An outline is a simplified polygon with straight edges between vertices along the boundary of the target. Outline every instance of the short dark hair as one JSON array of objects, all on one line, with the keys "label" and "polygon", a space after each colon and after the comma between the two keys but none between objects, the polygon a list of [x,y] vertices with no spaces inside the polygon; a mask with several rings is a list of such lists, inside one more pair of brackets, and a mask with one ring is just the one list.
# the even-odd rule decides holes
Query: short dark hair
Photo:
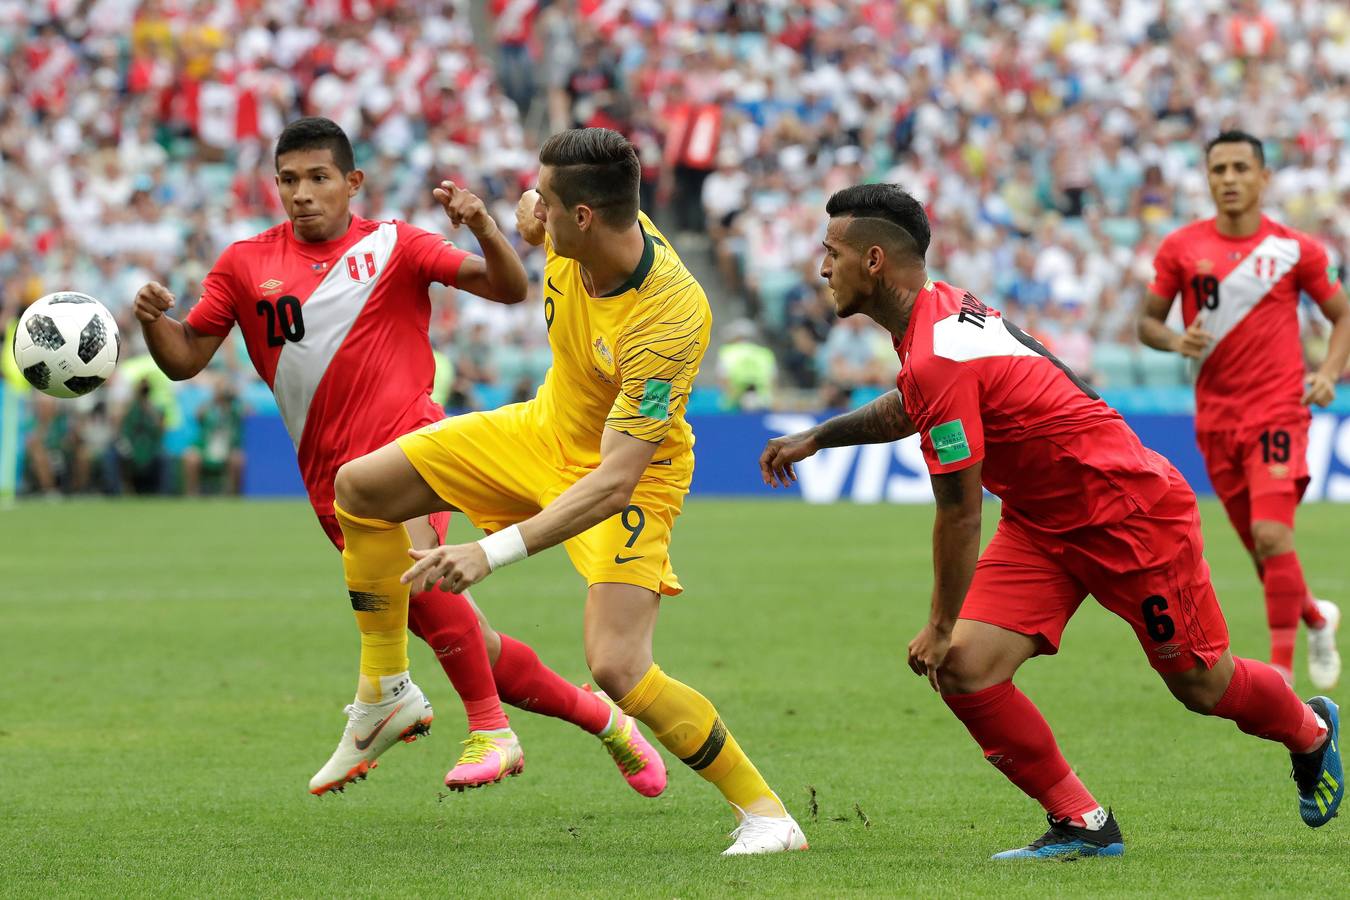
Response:
[{"label": "short dark hair", "polygon": [[331,120],[323,117],[304,117],[289,123],[278,138],[274,156],[274,165],[279,165],[280,155],[301,150],[330,149],[335,164],[344,175],[355,169],[354,154],[350,140],[341,127]]},{"label": "short dark hair", "polygon": [[580,128],[556,133],[545,141],[539,152],[539,162],[554,169],[550,186],[569,210],[581,204],[592,208],[601,219],[613,227],[625,227],[637,220],[641,169],[635,146],[619,133],[607,128]]},{"label": "short dark hair", "polygon": [[1252,147],[1256,158],[1259,164],[1264,168],[1265,162],[1265,157],[1262,143],[1260,139],[1245,131],[1233,129],[1223,131],[1207,143],[1205,147],[1205,158],[1207,162],[1211,150],[1219,144],[1240,143],[1247,143]]},{"label": "short dark hair", "polygon": [[859,228],[858,238],[866,236],[875,244],[885,239],[881,234],[890,232],[892,242],[897,236],[886,223],[899,229],[909,239],[906,248],[921,260],[925,257],[931,238],[930,225],[922,204],[914,197],[895,184],[885,183],[852,185],[831,195],[826,205],[826,212],[831,217],[850,216],[859,221],[849,226],[850,239],[854,241],[854,229]]}]

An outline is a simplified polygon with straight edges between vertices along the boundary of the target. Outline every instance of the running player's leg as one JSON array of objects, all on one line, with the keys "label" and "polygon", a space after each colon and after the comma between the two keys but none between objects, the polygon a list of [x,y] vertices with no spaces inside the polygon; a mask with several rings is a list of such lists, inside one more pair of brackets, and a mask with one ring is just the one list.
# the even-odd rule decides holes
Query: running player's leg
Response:
[{"label": "running player's leg", "polygon": [[[430,490],[444,508],[452,506],[462,511],[475,526],[492,531],[523,520],[539,510],[539,499],[558,478],[559,461],[548,457],[547,448],[537,445],[528,404],[517,404],[499,409],[445,420],[405,436],[397,441],[399,477],[409,482],[405,466],[415,471],[421,486],[416,491]],[[605,700],[566,682],[542,665],[529,647],[494,632],[469,600],[492,661],[494,682],[499,675],[505,687],[498,688],[503,698],[563,717],[598,735],[614,753],[615,734],[625,730]],[[447,786],[457,789],[493,782],[520,771],[524,760],[514,735],[475,731],[457,765],[446,775]],[[648,794],[652,786],[627,779],[636,788]],[[398,567],[399,576],[411,562],[406,559]],[[634,734],[632,744],[645,744],[632,728]],[[348,475],[355,475],[356,464],[349,464]]]},{"label": "running player's leg", "polygon": [[[463,703],[469,732],[494,732],[509,729],[509,722],[502,708],[477,611],[465,595],[433,589],[410,595],[408,629],[430,646]],[[413,548],[425,549],[441,545],[449,514],[439,513],[405,522]]]},{"label": "running player's leg", "polygon": [[[477,630],[483,643],[497,694],[503,702],[528,712],[569,722],[591,734],[600,735],[612,721],[614,710],[602,696],[568,681],[545,665],[534,650],[522,641],[495,630],[467,591],[463,597],[476,618]],[[418,611],[418,595],[413,595],[410,616]],[[425,591],[426,596],[448,596],[443,591]],[[449,659],[442,659],[443,665],[451,664]]]},{"label": "running player's leg", "polygon": [[361,635],[361,677],[358,683],[357,699],[369,703],[384,700],[384,680],[407,674],[407,627],[409,587],[399,581],[410,562],[411,541],[403,522],[450,508],[425,481],[396,444],[391,444],[341,466],[335,481],[335,513],[344,536],[343,564],[348,587]]},{"label": "running player's leg", "polygon": [[1029,698],[1011,682],[1022,662],[1036,654],[1057,652],[1063,629],[1084,598],[1085,591],[1049,554],[1044,545],[1004,519],[979,561],[953,636],[948,658],[937,675],[943,700],[968,730],[988,761],[1016,786],[1044,807],[1051,829],[1027,846],[997,854],[996,859],[1119,855],[1125,849],[1117,824],[1068,765],[1046,720]]},{"label": "running player's leg", "polygon": [[[398,467],[397,447],[387,447],[359,460],[353,470],[341,469],[336,480],[335,517],[342,533],[344,573],[361,638],[360,670],[356,700],[346,708],[348,723],[332,756],[310,780],[310,792],[317,794],[342,789],[345,784],[364,777],[384,751],[400,739],[408,741],[427,730],[433,717],[429,702],[409,677],[407,654],[408,588],[398,580],[408,563],[409,535],[401,522],[446,506],[422,484],[420,499],[428,508],[417,509],[412,505],[418,501],[417,474],[403,459],[403,470]],[[385,507],[365,488],[378,479],[403,491],[398,497],[409,511],[401,516],[395,506],[384,517]]]},{"label": "running player's leg", "polygon": [[617,707],[650,727],[659,741],[675,756],[718,789],[736,811],[740,826],[730,853],[761,853],[806,848],[806,838],[725,725],[712,703],[695,689],[668,676],[652,659],[652,637],[659,609],[659,594],[649,588],[620,583],[594,583],[589,588],[585,619],[585,646],[588,665],[598,685],[617,700]]},{"label": "running player's leg", "polygon": [[[1258,661],[1233,657],[1228,648],[1227,627],[1213,589],[1194,498],[1179,474],[1173,473],[1174,489],[1148,513],[1135,516],[1098,546],[1091,537],[1076,543],[1077,551],[1092,558],[1079,574],[1101,604],[1130,623],[1151,663],[1172,692],[1189,710],[1232,720],[1242,732],[1283,744],[1291,752],[1299,788],[1301,815],[1309,825],[1321,824],[1334,814],[1342,792],[1339,754],[1328,737],[1336,726],[1335,704],[1323,697],[1302,703],[1276,668]],[[1320,813],[1313,791],[1316,781],[1328,774],[1337,787],[1329,788]]]},{"label": "running player's leg", "polygon": [[1268,429],[1252,439],[1245,449],[1245,475],[1250,495],[1254,556],[1260,561],[1268,613],[1272,627],[1272,661],[1292,676],[1294,643],[1300,617],[1309,629],[1309,671],[1316,688],[1331,689],[1339,679],[1340,659],[1335,647],[1335,627],[1327,619],[1339,619],[1339,610],[1325,601],[1319,604],[1309,591],[1295,546],[1295,512],[1309,480],[1307,466],[1307,423],[1298,423]]}]

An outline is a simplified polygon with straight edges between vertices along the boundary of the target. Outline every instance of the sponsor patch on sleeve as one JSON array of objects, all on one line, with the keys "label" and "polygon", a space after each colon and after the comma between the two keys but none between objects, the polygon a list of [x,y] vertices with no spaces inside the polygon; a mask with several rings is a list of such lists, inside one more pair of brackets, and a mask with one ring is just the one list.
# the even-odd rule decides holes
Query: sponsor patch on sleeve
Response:
[{"label": "sponsor patch on sleeve", "polygon": [[639,405],[639,414],[648,418],[665,421],[669,416],[669,411],[671,383],[652,378],[646,381],[641,401]]},{"label": "sponsor patch on sleeve", "polygon": [[930,432],[930,440],[940,463],[945,465],[965,460],[972,455],[961,420],[957,419],[935,426]]}]

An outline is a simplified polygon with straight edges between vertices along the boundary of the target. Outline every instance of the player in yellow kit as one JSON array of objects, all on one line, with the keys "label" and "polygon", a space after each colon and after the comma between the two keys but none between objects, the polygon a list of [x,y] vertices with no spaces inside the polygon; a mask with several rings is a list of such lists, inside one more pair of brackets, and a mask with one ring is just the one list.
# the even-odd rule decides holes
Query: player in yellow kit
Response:
[{"label": "player in yellow kit", "polygon": [[[502,566],[562,542],[588,586],[584,631],[587,662],[598,685],[628,714],[648,725],[665,747],[720,790],[736,811],[739,824],[727,856],[807,848],[805,837],[702,694],[666,675],[651,657],[660,596],[682,592],[668,556],[671,533],[693,473],[693,435],[684,417],[688,394],[708,344],[712,317],[705,294],[662,235],[638,209],[639,165],[634,147],[615,131],[593,128],[559,132],[541,148],[537,189],[523,196],[516,218],[526,240],[547,246],[544,311],[554,362],[535,400],[438,422],[342,467],[336,479],[336,510],[345,537],[344,566],[362,634],[361,689],[374,694],[407,681],[405,621],[408,590],[435,583],[460,592]],[[460,510],[490,535],[475,543],[412,552],[401,522],[437,510]],[[510,763],[510,748],[502,748],[503,772]]]}]

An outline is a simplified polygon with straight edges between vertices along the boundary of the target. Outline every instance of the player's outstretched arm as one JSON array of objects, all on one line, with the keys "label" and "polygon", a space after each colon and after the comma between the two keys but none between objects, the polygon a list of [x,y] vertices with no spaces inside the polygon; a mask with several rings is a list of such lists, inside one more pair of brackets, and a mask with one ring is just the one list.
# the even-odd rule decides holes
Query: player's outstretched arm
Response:
[{"label": "player's outstretched arm", "polygon": [[1200,359],[1214,338],[1204,329],[1202,318],[1198,316],[1184,333],[1178,333],[1165,323],[1173,302],[1149,291],[1145,296],[1138,324],[1138,335],[1141,342],[1152,348],[1168,352],[1176,352],[1189,358]]},{"label": "player's outstretched arm", "polygon": [[786,487],[797,479],[792,465],[824,448],[896,441],[915,433],[916,428],[906,413],[898,390],[893,390],[858,409],[830,419],[811,429],[769,440],[760,458],[761,475],[765,483],[774,487]]},{"label": "player's outstretched arm", "polygon": [[468,226],[478,240],[483,256],[471,256],[464,260],[456,277],[456,286],[490,300],[508,304],[519,303],[525,299],[528,288],[528,278],[523,265],[514,248],[488,212],[482,200],[472,193],[462,189],[450,181],[442,181],[440,186],[433,190],[433,196],[442,205],[453,227]]},{"label": "player's outstretched arm", "polygon": [[459,593],[481,580],[496,568],[561,543],[621,512],[629,503],[640,478],[659,446],[607,427],[602,435],[600,464],[561,494],[556,500],[533,517],[475,543],[409,551],[416,563],[401,577],[416,593],[439,582],[442,588]]},{"label": "player's outstretched arm", "polygon": [[1318,370],[1307,377],[1307,388],[1303,397],[1303,405],[1329,406],[1335,399],[1335,385],[1345,371],[1347,360],[1350,356],[1350,301],[1345,288],[1341,287],[1336,294],[1321,305],[1322,312],[1333,324],[1326,358]]},{"label": "player's outstretched arm", "polygon": [[154,281],[143,286],[135,297],[133,309],[142,329],[150,354],[160,369],[173,380],[185,380],[198,374],[209,362],[223,341],[223,337],[201,333],[189,325],[166,316],[165,312],[176,304],[174,295],[164,286]]},{"label": "player's outstretched arm", "polygon": [[931,476],[936,505],[933,537],[934,581],[930,620],[909,645],[908,660],[912,670],[929,678],[934,690],[938,690],[937,671],[943,663],[950,647],[952,633],[974,574],[980,546],[983,495],[981,482],[982,462],[957,471]]}]

